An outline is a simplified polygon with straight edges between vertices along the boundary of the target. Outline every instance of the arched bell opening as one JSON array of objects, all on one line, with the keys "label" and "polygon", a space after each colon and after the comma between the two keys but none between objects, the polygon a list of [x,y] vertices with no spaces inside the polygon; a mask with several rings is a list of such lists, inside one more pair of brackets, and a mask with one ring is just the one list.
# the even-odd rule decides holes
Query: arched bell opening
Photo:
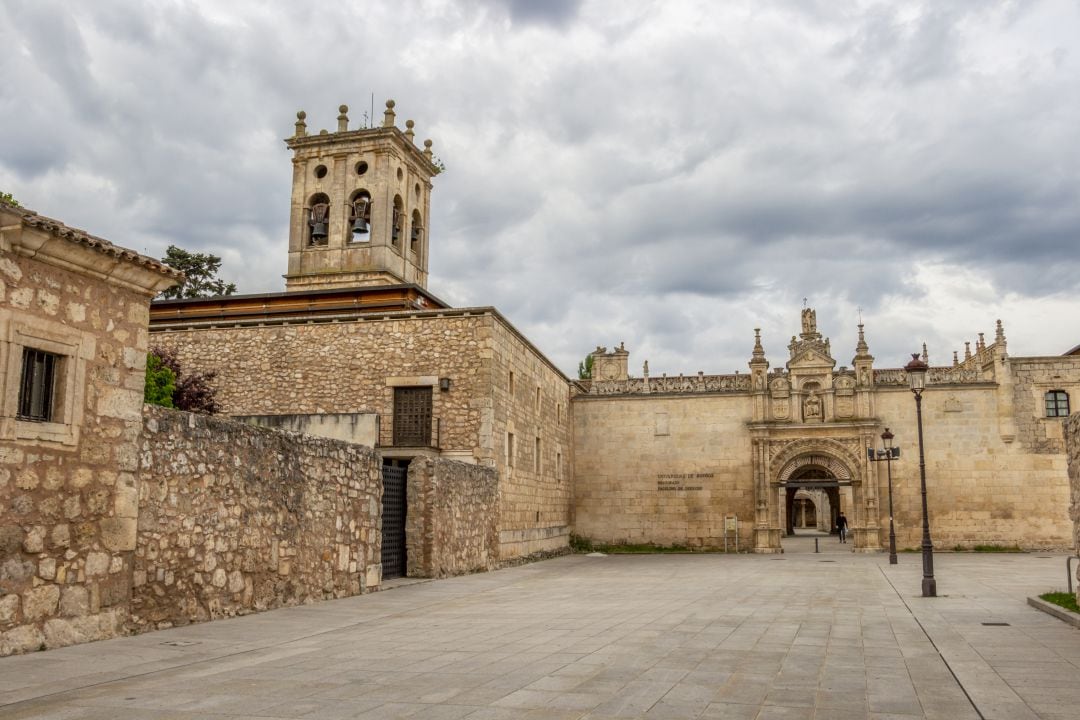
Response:
[{"label": "arched bell opening", "polygon": [[307,245],[312,246],[324,246],[328,244],[330,217],[330,199],[325,193],[318,193],[311,196],[306,206],[307,228]]},{"label": "arched bell opening", "polygon": [[414,210],[412,214],[410,236],[410,251],[417,254],[421,252],[424,228],[422,222],[422,217],[419,210]]},{"label": "arched bell opening", "polygon": [[347,241],[351,243],[370,242],[372,235],[372,204],[370,192],[365,189],[358,189],[350,196],[348,225],[349,231]]},{"label": "arched bell opening", "polygon": [[391,243],[396,247],[400,247],[402,240],[401,238],[403,229],[404,217],[404,208],[403,201],[400,195],[395,195],[393,203]]}]

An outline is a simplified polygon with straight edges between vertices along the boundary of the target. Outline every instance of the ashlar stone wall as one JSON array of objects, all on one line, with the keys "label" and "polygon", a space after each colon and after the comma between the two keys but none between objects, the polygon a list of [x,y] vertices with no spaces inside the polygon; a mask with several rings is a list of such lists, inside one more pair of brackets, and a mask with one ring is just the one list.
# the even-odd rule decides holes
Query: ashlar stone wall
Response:
[{"label": "ashlar stone wall", "polygon": [[[754,498],[750,433],[746,422],[752,411],[752,398],[747,394],[724,396],[645,396],[629,397],[579,396],[574,403],[576,468],[575,489],[575,533],[597,542],[724,548],[726,516],[739,519],[739,549],[753,548]],[[728,549],[735,549],[735,533],[729,532]]]},{"label": "ashlar stone wall", "polygon": [[438,578],[492,569],[496,566],[498,555],[498,476],[493,468],[439,458],[416,458],[408,465],[406,543],[408,551],[407,566],[409,576]]},{"label": "ashlar stone wall", "polygon": [[373,449],[339,441],[255,427],[238,422],[146,406],[140,465],[138,539],[134,561],[130,624],[137,630],[154,629],[362,593],[377,588],[380,582],[381,464]]}]

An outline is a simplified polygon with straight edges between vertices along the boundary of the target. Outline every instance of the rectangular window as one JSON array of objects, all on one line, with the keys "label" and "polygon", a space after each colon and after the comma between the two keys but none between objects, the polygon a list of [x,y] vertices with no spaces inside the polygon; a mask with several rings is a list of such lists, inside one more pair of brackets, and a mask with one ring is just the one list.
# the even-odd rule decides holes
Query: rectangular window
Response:
[{"label": "rectangular window", "polygon": [[509,393],[512,399],[515,392],[515,379],[514,372],[510,370],[509,375]]},{"label": "rectangular window", "polygon": [[61,356],[32,348],[24,348],[19,396],[18,415],[19,419],[41,422],[52,422],[54,418],[54,400],[57,374]]},{"label": "rectangular window", "polygon": [[425,447],[431,445],[432,427],[432,387],[394,387],[393,444],[397,446]]},{"label": "rectangular window", "polygon": [[556,472],[556,479],[561,481],[562,477],[562,457],[561,452],[557,453]]},{"label": "rectangular window", "polygon": [[557,403],[557,423],[561,424],[562,420],[562,415],[561,411],[562,407],[560,402],[558,405]]},{"label": "rectangular window", "polygon": [[535,437],[534,462],[534,472],[538,474],[540,473],[541,465],[541,441],[540,437]]},{"label": "rectangular window", "polygon": [[513,433],[507,433],[507,463],[508,467],[514,467],[515,445],[515,438]]},{"label": "rectangular window", "polygon": [[541,408],[541,388],[537,385],[535,395],[535,409],[538,413]]}]

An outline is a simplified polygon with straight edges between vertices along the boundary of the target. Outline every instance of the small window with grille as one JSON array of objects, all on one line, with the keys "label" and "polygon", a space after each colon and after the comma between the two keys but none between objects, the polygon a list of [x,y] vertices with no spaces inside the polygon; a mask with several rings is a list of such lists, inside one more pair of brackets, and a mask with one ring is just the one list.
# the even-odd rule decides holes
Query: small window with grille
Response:
[{"label": "small window with grille", "polygon": [[57,376],[62,357],[58,355],[26,346],[23,350],[23,359],[19,393],[18,418],[37,422],[50,422],[54,421]]},{"label": "small window with grille", "polygon": [[1060,390],[1053,390],[1046,393],[1045,397],[1046,417],[1067,417],[1070,413],[1068,392]]}]

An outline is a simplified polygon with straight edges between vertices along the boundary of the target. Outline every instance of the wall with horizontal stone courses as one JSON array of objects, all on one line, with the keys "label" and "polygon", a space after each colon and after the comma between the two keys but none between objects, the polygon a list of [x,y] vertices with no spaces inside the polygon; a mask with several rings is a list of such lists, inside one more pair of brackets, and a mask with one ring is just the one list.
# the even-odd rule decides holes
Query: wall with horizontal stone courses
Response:
[{"label": "wall with horizontal stone courses", "polygon": [[[490,428],[493,463],[500,476],[500,558],[507,559],[568,549],[573,493],[573,430],[569,382],[554,368],[506,322],[496,321],[492,327],[490,388],[489,393],[490,421],[483,427]],[[514,436],[512,457],[509,445],[511,432]]]},{"label": "wall with horizontal stone courses", "polygon": [[344,442],[255,427],[238,422],[147,406],[141,451],[138,540],[134,563],[131,625],[138,630],[153,629],[356,594],[376,588],[380,581],[381,462],[372,449]]},{"label": "wall with horizontal stone courses", "polygon": [[[726,396],[579,396],[574,401],[575,447],[575,533],[598,543],[675,545],[715,548],[724,546],[724,516],[733,515],[740,521],[739,549],[746,550],[753,548],[754,498],[750,434],[747,423],[752,411],[752,397],[746,394]],[[728,542],[734,550],[734,532]]]},{"label": "wall with horizontal stone courses", "polygon": [[[995,385],[978,386],[931,386],[924,391],[922,404],[928,504],[933,544],[939,549],[970,548],[976,545],[1019,546],[1025,548],[1065,548],[1071,544],[1072,530],[1067,510],[1069,489],[1064,453],[1036,452],[1018,439],[1006,441],[997,418],[1002,398]],[[919,548],[922,522],[916,407],[911,391],[898,389],[877,392],[876,403],[879,419],[895,434],[894,444],[901,448],[901,460],[892,463],[897,544],[899,548]],[[885,467],[877,466],[883,540],[888,524]]]},{"label": "wall with horizontal stone courses", "polygon": [[1054,390],[1062,390],[1068,393],[1070,401],[1070,411],[1080,409],[1080,360],[1076,355],[1055,357],[1011,358],[1007,361],[1013,380],[1017,434],[1017,441],[1030,451],[1038,453],[1059,454],[1065,451],[1063,425],[1065,418],[1057,417],[1046,418],[1045,393]]},{"label": "wall with horizontal stone courses", "polygon": [[[1080,555],[1080,413],[1074,413],[1068,419],[1065,425],[1065,435],[1068,463],[1068,474],[1070,486],[1070,493],[1069,516],[1072,521],[1072,550]],[[1080,568],[1076,568],[1077,575],[1074,579],[1074,586],[1079,603],[1080,601]]]},{"label": "wall with horizontal stone courses", "polygon": [[484,314],[443,316],[427,313],[414,316],[402,314],[364,317],[351,322],[206,328],[152,333],[151,344],[175,349],[183,368],[218,374],[211,384],[216,388],[223,415],[270,415],[378,413],[381,417],[382,444],[392,443],[393,390],[388,378],[452,378],[450,392],[433,391],[433,413],[441,425],[441,447],[470,457],[482,451],[479,435],[480,413],[474,401],[489,394],[479,348],[488,344],[492,319]]},{"label": "wall with horizontal stone courses", "polygon": [[494,468],[437,458],[416,458],[409,464],[407,482],[406,544],[408,549],[407,572],[409,576],[437,578],[493,569],[498,559],[498,476]]},{"label": "wall with horizontal stone courses", "polygon": [[[146,349],[149,296],[89,275],[56,267],[5,251],[0,254],[0,399],[5,407],[0,415],[0,656],[117,635],[127,618],[132,558],[135,545],[136,479]],[[16,420],[23,347],[42,349],[62,355],[57,376],[57,422],[41,423]],[[113,258],[101,257],[105,270],[117,266]],[[86,263],[86,249],[73,262]]]}]

